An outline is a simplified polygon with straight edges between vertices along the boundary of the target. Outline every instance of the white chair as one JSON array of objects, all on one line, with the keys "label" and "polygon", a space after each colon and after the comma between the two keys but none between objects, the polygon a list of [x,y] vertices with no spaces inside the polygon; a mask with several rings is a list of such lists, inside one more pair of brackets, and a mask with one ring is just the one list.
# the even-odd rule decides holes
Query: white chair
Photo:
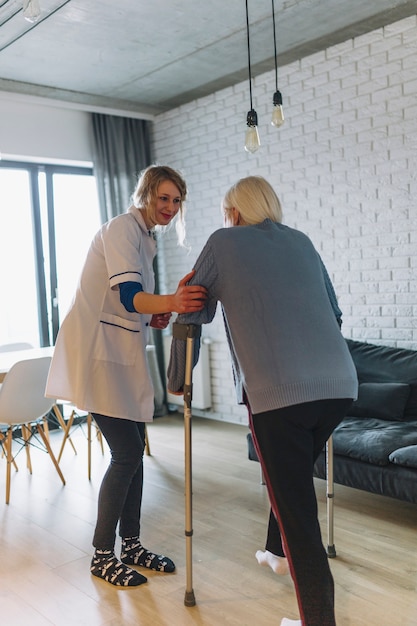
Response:
[{"label": "white chair", "polygon": [[[59,464],[62,452],[66,439],[68,439],[76,455],[76,450],[67,430],[67,423],[58,405],[56,403],[53,408],[53,413],[50,414],[49,419],[64,431],[64,437],[61,452],[57,459]],[[33,345],[27,342],[17,342],[13,343],[9,343],[0,345],[0,352],[8,352],[34,349]],[[45,418],[44,423],[44,431],[49,440],[49,428],[48,419]],[[72,424],[74,413],[73,411],[70,418]],[[15,468],[17,468],[16,464],[14,463]]]},{"label": "white chair", "polygon": [[[32,349],[33,345],[27,342],[13,342],[15,343],[0,344],[0,353],[16,351],[23,350]],[[17,464],[13,460],[13,464],[17,472],[18,470]],[[2,440],[0,433],[0,445]],[[3,447],[2,448],[2,457],[4,452]],[[0,387],[1,389],[1,382]]]},{"label": "white chair", "polygon": [[32,474],[32,467],[29,446],[35,443],[37,447],[42,447],[48,453],[64,486],[65,480],[51,447],[44,426],[44,418],[52,410],[55,403],[54,399],[45,398],[45,387],[51,361],[51,356],[19,361],[13,365],[7,374],[0,388],[0,442],[5,452],[7,463],[6,486],[6,504],[10,503],[10,493],[11,466],[14,462],[13,445],[19,445],[18,453],[25,447],[28,469]]}]

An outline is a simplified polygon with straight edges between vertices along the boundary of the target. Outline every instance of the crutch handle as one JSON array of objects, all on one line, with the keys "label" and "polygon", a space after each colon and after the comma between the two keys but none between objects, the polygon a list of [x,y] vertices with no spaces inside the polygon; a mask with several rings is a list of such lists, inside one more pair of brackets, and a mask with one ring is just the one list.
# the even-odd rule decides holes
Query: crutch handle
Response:
[{"label": "crutch handle", "polygon": [[178,322],[174,322],[172,326],[172,333],[174,338],[186,341],[188,337],[189,338],[199,338],[201,335],[201,325],[191,324],[182,324]]},{"label": "crutch handle", "polygon": [[191,412],[192,390],[192,375],[193,363],[194,341],[196,338],[200,338],[201,334],[201,326],[193,324],[182,324],[174,321],[173,328],[173,338],[186,341],[186,354],[185,377],[183,390],[184,402],[184,406],[188,408]]}]

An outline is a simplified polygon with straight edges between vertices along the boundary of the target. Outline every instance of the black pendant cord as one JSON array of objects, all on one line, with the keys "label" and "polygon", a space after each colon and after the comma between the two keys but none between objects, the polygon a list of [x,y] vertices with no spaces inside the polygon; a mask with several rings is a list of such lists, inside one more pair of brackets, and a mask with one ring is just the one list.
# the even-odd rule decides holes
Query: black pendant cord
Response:
[{"label": "black pendant cord", "polygon": [[251,72],[250,51],[250,45],[249,26],[248,5],[248,0],[246,0],[246,13],[247,35],[247,39],[248,61],[249,81],[250,103],[250,109],[253,110],[252,97],[252,77]]},{"label": "black pendant cord", "polygon": [[277,56],[276,35],[275,19],[274,0],[272,0],[272,16],[273,24],[274,44],[274,48],[275,70],[275,75],[276,91],[278,91],[278,73]]}]

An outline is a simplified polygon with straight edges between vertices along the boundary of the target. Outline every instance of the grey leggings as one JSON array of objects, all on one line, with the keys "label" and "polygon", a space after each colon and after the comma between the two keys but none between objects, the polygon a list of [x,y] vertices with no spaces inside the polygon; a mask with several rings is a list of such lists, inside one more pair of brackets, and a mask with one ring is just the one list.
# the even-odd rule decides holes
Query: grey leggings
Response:
[{"label": "grey leggings", "polygon": [[145,423],[116,418],[96,414],[92,414],[108,444],[111,452],[111,462],[104,476],[99,492],[97,521],[93,541],[93,547],[101,549],[114,550],[117,524],[119,523],[119,533],[121,537],[138,537],[140,533],[140,520],[143,484],[143,456],[145,444]]}]

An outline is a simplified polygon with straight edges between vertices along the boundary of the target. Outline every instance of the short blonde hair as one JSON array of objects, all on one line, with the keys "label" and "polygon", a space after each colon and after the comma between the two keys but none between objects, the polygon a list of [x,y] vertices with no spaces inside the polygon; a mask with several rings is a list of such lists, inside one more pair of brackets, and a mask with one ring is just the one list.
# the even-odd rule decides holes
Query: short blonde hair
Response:
[{"label": "short blonde hair", "polygon": [[222,209],[226,217],[234,207],[238,210],[244,223],[249,225],[259,223],[268,218],[275,222],[282,222],[282,211],[281,204],[277,195],[271,185],[262,176],[249,176],[238,181],[226,192],[222,204]]},{"label": "short blonde hair", "polygon": [[179,172],[168,166],[164,165],[151,165],[141,172],[134,192],[132,196],[132,202],[135,207],[145,209],[150,222],[156,225],[155,215],[158,193],[158,189],[161,183],[168,180],[172,182],[178,189],[180,193],[180,205],[178,215],[176,219],[176,227],[179,243],[183,245],[185,238],[185,208],[184,204],[187,193],[187,187],[184,179]]}]

